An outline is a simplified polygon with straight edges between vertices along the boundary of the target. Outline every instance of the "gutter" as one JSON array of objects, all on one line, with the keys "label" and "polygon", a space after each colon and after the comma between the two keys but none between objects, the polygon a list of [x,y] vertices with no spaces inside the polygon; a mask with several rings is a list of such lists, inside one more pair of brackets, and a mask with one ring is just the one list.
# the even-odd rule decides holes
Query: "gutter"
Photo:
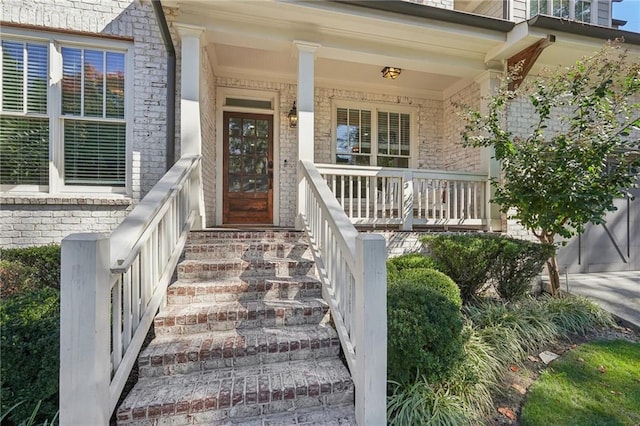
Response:
[{"label": "gutter", "polygon": [[167,81],[166,104],[166,165],[165,167],[167,171],[172,167],[175,162],[175,117],[176,111],[175,106],[176,84],[176,53],[161,2],[160,0],[151,0],[152,5],[165,47],[167,54]]},{"label": "gutter", "polygon": [[404,1],[390,0],[360,0],[356,1],[338,0],[333,0],[334,3],[360,7],[387,12],[396,13],[409,16],[434,20],[470,26],[494,31],[507,32],[511,30],[515,25],[515,23],[507,20],[479,15],[471,13],[447,9]]},{"label": "gutter", "polygon": [[624,38],[624,45],[640,45],[640,33],[638,33],[576,21],[570,21],[566,19],[544,15],[537,15],[527,21],[529,28],[540,28],[584,36],[604,40],[613,40],[617,38]]}]

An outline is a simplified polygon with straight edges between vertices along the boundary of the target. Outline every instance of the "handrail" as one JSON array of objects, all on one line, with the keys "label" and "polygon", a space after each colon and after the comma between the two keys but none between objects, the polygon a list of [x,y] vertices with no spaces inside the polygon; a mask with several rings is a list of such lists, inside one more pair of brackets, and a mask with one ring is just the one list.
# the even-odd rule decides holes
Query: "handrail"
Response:
[{"label": "handrail", "polygon": [[386,417],[386,248],[384,237],[377,234],[359,234],[312,162],[303,159],[300,163],[300,171],[303,184],[299,195],[304,201],[300,217],[310,242],[322,285],[323,296],[330,306],[333,320],[349,367],[354,380],[356,404],[356,420],[359,425],[380,424]]},{"label": "handrail", "polygon": [[187,239],[187,235],[199,215],[199,189],[201,185],[201,158],[198,154],[181,157],[110,235],[86,233],[70,235],[62,241],[61,284],[61,301],[60,424],[108,424],[117,402],[154,318],[166,295],[166,291]]},{"label": "handrail", "polygon": [[[200,155],[187,155],[178,160],[170,170],[158,181],[154,187],[113,231],[111,235],[111,247],[112,257],[111,264],[112,272],[120,272],[130,267],[132,261],[139,252],[144,240],[144,233],[149,231],[160,219],[162,214],[161,209],[166,209],[168,205],[167,201],[171,197],[175,197],[184,182],[185,176],[189,175],[193,169],[199,165]],[[124,260],[120,254],[128,252],[128,256]]]}]

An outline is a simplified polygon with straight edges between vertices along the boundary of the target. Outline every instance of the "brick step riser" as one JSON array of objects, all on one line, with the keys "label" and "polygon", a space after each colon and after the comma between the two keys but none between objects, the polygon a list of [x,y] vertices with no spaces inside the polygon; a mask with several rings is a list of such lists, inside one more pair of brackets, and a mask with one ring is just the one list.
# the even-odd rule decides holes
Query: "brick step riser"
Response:
[{"label": "brick step riser", "polygon": [[306,239],[303,233],[299,232],[251,232],[247,232],[201,231],[191,231],[187,240],[187,244],[203,242],[212,243],[236,243],[240,242],[245,243],[260,243],[265,241],[272,242],[296,243],[301,242],[305,242]]},{"label": "brick step riser", "polygon": [[242,329],[264,327],[282,327],[290,325],[320,324],[329,309],[325,307],[321,308],[317,307],[310,311],[301,309],[291,310],[281,310],[254,312],[244,312],[233,315],[227,314],[223,317],[218,314],[207,314],[191,315],[187,318],[157,317],[154,323],[155,334],[160,336],[192,334],[213,331],[228,331],[238,328]]},{"label": "brick step riser", "polygon": [[316,359],[328,357],[338,356],[340,351],[339,342],[336,338],[324,341],[302,342],[286,347],[279,345],[262,348],[245,348],[241,350],[227,349],[211,351],[207,353],[184,353],[169,355],[163,357],[155,356],[147,362],[139,361],[139,377],[154,377],[201,372],[221,368],[254,366],[269,363]]},{"label": "brick step riser", "polygon": [[194,303],[220,303],[236,301],[242,302],[245,301],[259,301],[264,300],[268,301],[281,300],[300,300],[306,298],[318,298],[322,297],[320,288],[305,289],[295,288],[289,288],[287,289],[275,289],[267,291],[245,291],[241,292],[232,290],[228,291],[190,295],[186,295],[168,294],[167,299],[168,305],[188,305]]},{"label": "brick step riser", "polygon": [[184,254],[186,259],[200,260],[205,259],[254,259],[273,258],[312,259],[312,253],[307,244],[274,244],[252,245],[238,245],[234,244],[224,245],[203,244],[192,244],[185,247]]},{"label": "brick step riser", "polygon": [[256,263],[238,262],[225,264],[193,263],[187,265],[183,264],[178,265],[178,279],[182,281],[211,280],[222,280],[232,278],[250,278],[288,276],[303,276],[313,272],[314,264],[312,261],[275,261],[271,262]]},{"label": "brick step riser", "polygon": [[329,393],[319,387],[306,389],[288,388],[274,392],[237,395],[233,393],[216,398],[207,398],[202,400],[186,401],[154,407],[149,407],[145,412],[139,411],[133,414],[134,419],[125,419],[124,415],[118,417],[118,425],[155,426],[161,424],[182,425],[245,424],[243,419],[259,416],[266,416],[274,414],[290,412],[297,409],[316,408],[340,408],[347,404],[353,405],[354,393],[353,386],[344,382],[344,388]]}]

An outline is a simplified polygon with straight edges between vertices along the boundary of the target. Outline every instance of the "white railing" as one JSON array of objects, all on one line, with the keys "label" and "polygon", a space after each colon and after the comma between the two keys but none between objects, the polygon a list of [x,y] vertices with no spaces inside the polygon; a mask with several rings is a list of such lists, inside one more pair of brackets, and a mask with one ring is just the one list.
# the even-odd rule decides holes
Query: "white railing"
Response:
[{"label": "white railing", "polygon": [[485,193],[488,186],[487,175],[473,173],[357,166],[345,166],[329,164],[315,165],[354,224],[369,225],[398,225],[404,230],[410,230],[416,225],[463,226],[476,227],[487,226],[488,198]]},{"label": "white railing", "polygon": [[182,157],[164,176],[113,232],[110,236],[102,234],[73,234],[62,240],[61,269],[60,399],[60,423],[66,425],[107,425],[157,311],[165,299],[166,290],[184,246],[190,227],[199,225],[200,155]]},{"label": "white railing", "polygon": [[301,218],[310,240],[323,288],[323,296],[330,305],[332,318],[336,327],[355,385],[356,409],[356,421],[360,425],[386,424],[386,347],[387,343],[386,310],[386,247],[384,238],[377,234],[359,234],[312,162],[302,160],[301,165],[302,192],[305,201],[302,208]]}]

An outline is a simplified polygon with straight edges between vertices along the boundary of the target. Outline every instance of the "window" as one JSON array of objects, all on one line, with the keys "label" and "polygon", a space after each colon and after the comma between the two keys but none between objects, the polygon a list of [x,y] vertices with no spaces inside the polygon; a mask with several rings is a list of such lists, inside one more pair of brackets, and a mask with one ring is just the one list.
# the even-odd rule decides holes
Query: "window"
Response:
[{"label": "window", "polygon": [[373,108],[357,108],[338,106],[336,110],[335,145],[336,152],[335,162],[341,164],[408,168],[410,164],[412,130],[411,129],[411,113],[402,111],[394,111],[387,107]]},{"label": "window", "polygon": [[[126,75],[127,49],[119,42],[107,41],[108,49],[78,45],[76,36],[70,43],[59,41],[57,33],[55,41],[49,37],[41,41],[2,39],[2,80],[0,119],[0,182],[3,190],[80,191],[90,190],[124,192],[127,179],[127,138]],[[50,163],[53,167],[54,173],[50,173]]]},{"label": "window", "polygon": [[591,0],[530,0],[530,16],[533,17],[539,14],[547,15],[591,23]]}]

